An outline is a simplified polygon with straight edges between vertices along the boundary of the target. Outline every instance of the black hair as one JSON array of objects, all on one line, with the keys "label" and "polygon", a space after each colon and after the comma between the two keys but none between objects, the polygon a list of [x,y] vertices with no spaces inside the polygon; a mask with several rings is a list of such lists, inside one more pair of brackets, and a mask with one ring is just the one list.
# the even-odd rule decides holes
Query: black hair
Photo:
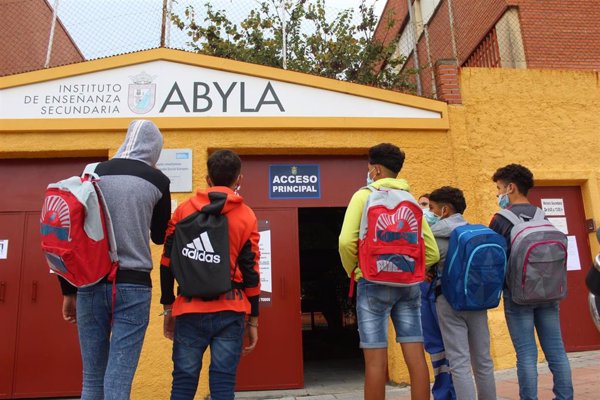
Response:
[{"label": "black hair", "polygon": [[426,193],[422,194],[420,197],[419,195],[419,199],[423,197],[427,198],[428,200],[430,197],[430,193]]},{"label": "black hair", "polygon": [[378,164],[382,165],[394,173],[398,174],[402,168],[405,158],[405,153],[398,147],[390,143],[382,143],[370,148],[368,154],[370,164]]},{"label": "black hair", "polygon": [[492,178],[493,182],[501,181],[507,184],[514,183],[517,187],[520,193],[527,196],[529,189],[534,186],[534,178],[532,172],[527,168],[519,164],[508,164],[510,165],[497,169]]},{"label": "black hair", "polygon": [[240,174],[241,168],[241,160],[237,154],[230,150],[220,150],[215,152],[208,158],[207,163],[208,175],[214,186],[224,186],[229,187],[233,185],[233,184]]},{"label": "black hair", "polygon": [[466,201],[463,193],[460,189],[448,186],[444,186],[431,192],[429,199],[437,203],[444,204],[451,206],[455,212],[462,214],[466,208]]}]

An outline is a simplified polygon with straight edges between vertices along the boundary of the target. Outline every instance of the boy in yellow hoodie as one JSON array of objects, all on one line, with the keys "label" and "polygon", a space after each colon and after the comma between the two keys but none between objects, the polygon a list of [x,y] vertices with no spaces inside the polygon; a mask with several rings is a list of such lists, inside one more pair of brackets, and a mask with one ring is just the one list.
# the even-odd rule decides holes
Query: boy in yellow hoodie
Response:
[{"label": "boy in yellow hoodie", "polygon": [[[365,361],[365,376],[364,399],[369,400],[383,400],[385,396],[385,385],[387,377],[387,342],[388,321],[391,316],[396,330],[396,339],[401,345],[404,357],[410,373],[412,399],[429,399],[429,376],[423,349],[423,337],[420,314],[420,292],[419,285],[403,287],[389,286],[371,282],[363,279],[358,263],[358,243],[360,223],[367,199],[371,191],[366,188],[361,188],[353,196],[348,205],[339,239],[339,251],[344,269],[357,280],[357,312],[360,340],[360,346],[363,350]],[[396,178],[403,166],[405,153],[396,146],[387,142],[369,148],[367,184],[377,189],[382,188],[399,189],[409,192],[408,181]],[[428,268],[439,262],[439,252],[430,228],[424,218],[422,224],[423,239],[425,244],[425,263]]]}]

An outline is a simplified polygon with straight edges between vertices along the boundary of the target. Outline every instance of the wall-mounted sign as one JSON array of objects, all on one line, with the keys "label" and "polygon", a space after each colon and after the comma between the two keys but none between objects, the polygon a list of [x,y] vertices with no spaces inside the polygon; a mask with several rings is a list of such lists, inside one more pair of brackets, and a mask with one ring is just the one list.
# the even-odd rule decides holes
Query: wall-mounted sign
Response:
[{"label": "wall-mounted sign", "polygon": [[269,170],[269,199],[318,199],[321,197],[320,188],[320,169],[319,165],[296,164],[294,165],[270,165]]},{"label": "wall-mounted sign", "polygon": [[329,117],[406,118],[442,119],[442,113],[419,108],[291,83],[162,60],[116,68],[0,90],[0,119],[115,118],[198,117]]},{"label": "wall-mounted sign", "polygon": [[192,149],[163,149],[157,163],[157,168],[161,170],[170,180],[170,193],[183,192],[192,192]]},{"label": "wall-mounted sign", "polygon": [[542,209],[547,216],[564,216],[565,214],[564,206],[564,202],[562,198],[558,198],[556,199],[541,199]]}]

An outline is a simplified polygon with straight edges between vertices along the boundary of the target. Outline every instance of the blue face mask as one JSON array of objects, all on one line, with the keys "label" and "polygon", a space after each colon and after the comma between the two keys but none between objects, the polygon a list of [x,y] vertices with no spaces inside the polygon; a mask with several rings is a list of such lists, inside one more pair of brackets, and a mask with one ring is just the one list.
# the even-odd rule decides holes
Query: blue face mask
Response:
[{"label": "blue face mask", "polygon": [[428,209],[423,209],[423,215],[427,222],[428,222],[429,226],[432,226],[439,222],[441,218],[430,210]]},{"label": "blue face mask", "polygon": [[509,206],[510,202],[509,198],[507,193],[505,193],[499,196],[498,197],[498,204],[501,209],[505,209]]}]

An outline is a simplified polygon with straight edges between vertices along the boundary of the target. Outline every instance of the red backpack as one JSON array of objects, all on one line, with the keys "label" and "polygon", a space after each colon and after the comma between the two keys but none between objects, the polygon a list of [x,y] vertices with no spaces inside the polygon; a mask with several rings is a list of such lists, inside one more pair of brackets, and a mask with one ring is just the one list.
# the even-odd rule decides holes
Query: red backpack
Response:
[{"label": "red backpack", "polygon": [[425,249],[422,228],[423,213],[417,202],[411,194],[403,190],[382,188],[378,189],[368,186],[372,192],[369,196],[362,215],[359,233],[358,252],[359,265],[364,278],[369,281],[392,286],[411,286],[422,282],[425,277]]},{"label": "red backpack", "polygon": [[41,246],[51,271],[57,274],[74,286],[79,287],[91,286],[108,276],[109,281],[114,281],[118,265],[118,261],[112,223],[101,192],[97,184],[98,176],[94,171],[98,163],[87,165],[81,177],[76,176],[48,185],[45,195],[40,220]]}]

